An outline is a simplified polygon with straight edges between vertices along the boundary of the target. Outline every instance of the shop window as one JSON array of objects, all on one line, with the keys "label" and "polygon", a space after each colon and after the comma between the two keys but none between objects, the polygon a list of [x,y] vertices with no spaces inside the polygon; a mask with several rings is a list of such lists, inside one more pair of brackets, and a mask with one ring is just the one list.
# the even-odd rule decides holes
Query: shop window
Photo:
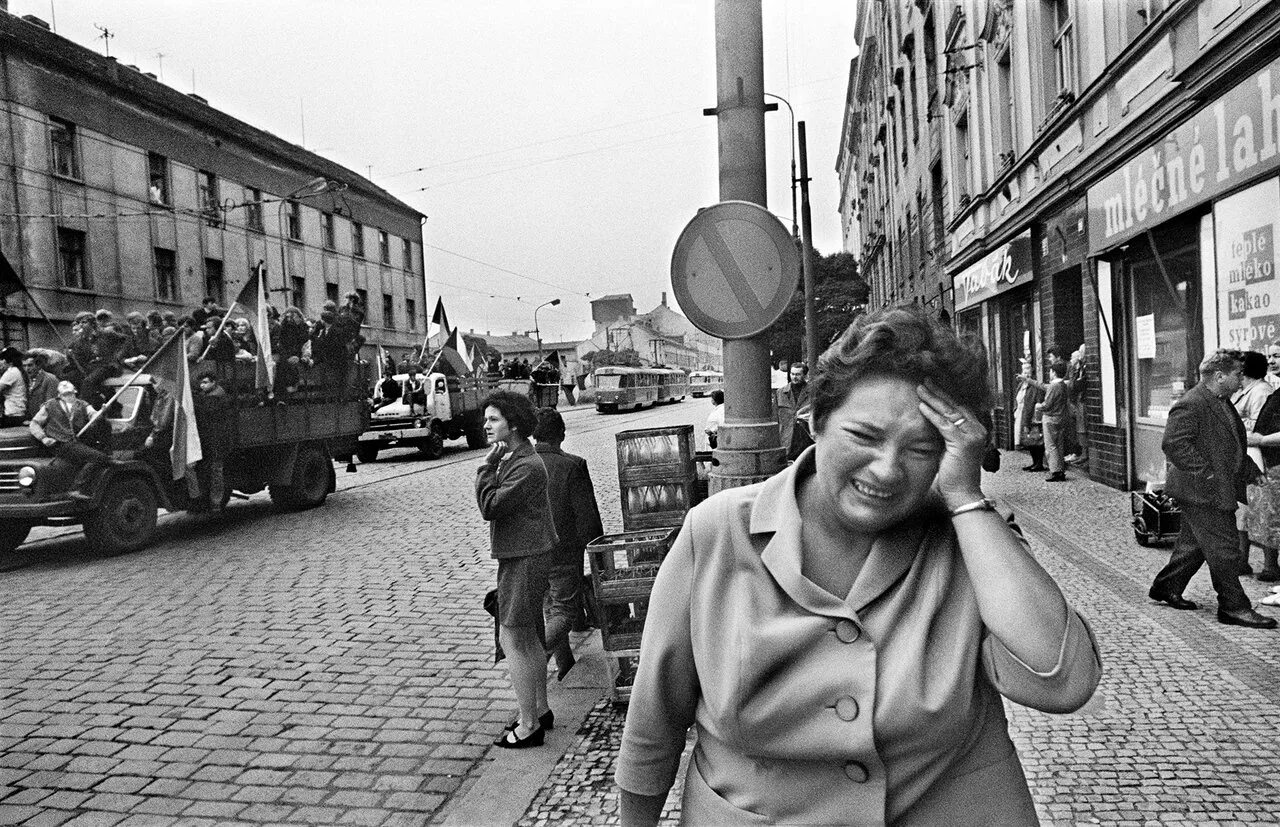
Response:
[{"label": "shop window", "polygon": [[1193,245],[1174,250],[1162,248],[1158,240],[1155,253],[1144,239],[1130,248],[1138,253],[1130,261],[1132,301],[1132,334],[1134,357],[1134,413],[1140,421],[1163,425],[1173,404],[1198,381],[1198,365],[1201,355],[1194,343],[1201,341],[1199,280],[1200,265],[1197,247]]}]

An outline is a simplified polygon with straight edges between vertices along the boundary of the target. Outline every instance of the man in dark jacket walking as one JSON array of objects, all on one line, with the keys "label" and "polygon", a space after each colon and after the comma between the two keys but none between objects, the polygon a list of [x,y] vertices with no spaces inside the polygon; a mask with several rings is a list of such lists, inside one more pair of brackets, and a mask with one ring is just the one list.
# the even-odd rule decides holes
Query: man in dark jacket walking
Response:
[{"label": "man in dark jacket walking", "polygon": [[1217,616],[1220,623],[1258,628],[1275,628],[1278,622],[1255,611],[1239,582],[1238,546],[1234,515],[1238,503],[1245,501],[1246,484],[1257,471],[1246,454],[1246,436],[1243,424],[1229,398],[1241,386],[1243,362],[1240,352],[1219,350],[1206,357],[1199,366],[1200,382],[1177,401],[1170,411],[1161,447],[1170,463],[1165,490],[1179,501],[1182,512],[1180,532],[1167,565],[1157,575],[1149,591],[1149,598],[1185,611],[1198,608],[1181,594],[1201,565],[1207,562],[1219,605]]},{"label": "man in dark jacket walking", "polygon": [[551,407],[538,410],[538,421],[532,435],[536,443],[536,451],[546,467],[548,478],[548,497],[559,542],[552,551],[548,577],[546,637],[546,651],[556,657],[559,676],[562,680],[575,663],[567,635],[582,609],[582,585],[585,546],[604,532],[587,463],[584,458],[564,452],[561,448],[566,432],[563,417]]}]

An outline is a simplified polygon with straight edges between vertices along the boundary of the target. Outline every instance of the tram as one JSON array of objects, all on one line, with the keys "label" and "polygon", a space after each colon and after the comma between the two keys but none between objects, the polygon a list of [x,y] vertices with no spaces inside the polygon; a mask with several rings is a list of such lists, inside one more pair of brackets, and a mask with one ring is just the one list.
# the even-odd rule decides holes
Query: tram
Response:
[{"label": "tram", "polygon": [[623,410],[636,410],[658,404],[680,402],[689,392],[689,377],[683,370],[663,367],[643,368],[609,366],[598,369],[592,373],[596,394],[596,408],[598,412],[613,412]]},{"label": "tram", "polygon": [[723,373],[716,371],[693,371],[689,377],[690,394],[695,397],[709,396],[713,390],[724,390],[724,380]]}]

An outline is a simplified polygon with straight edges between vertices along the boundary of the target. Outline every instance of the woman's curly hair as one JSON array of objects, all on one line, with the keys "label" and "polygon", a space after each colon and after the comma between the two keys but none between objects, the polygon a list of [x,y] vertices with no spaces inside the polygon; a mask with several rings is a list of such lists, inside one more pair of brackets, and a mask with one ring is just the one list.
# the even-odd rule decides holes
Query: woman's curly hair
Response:
[{"label": "woman's curly hair", "polygon": [[508,391],[500,390],[492,392],[484,401],[481,408],[493,407],[498,410],[512,430],[525,439],[530,437],[537,425],[537,413],[532,403],[527,396]]},{"label": "woman's curly hair", "polygon": [[987,359],[982,343],[971,337],[961,337],[951,328],[929,317],[921,310],[910,307],[895,307],[860,315],[819,358],[811,392],[814,430],[821,431],[828,416],[843,403],[852,387],[859,381],[870,376],[897,377],[917,384],[928,379],[958,403],[976,412],[988,410],[990,397]]}]

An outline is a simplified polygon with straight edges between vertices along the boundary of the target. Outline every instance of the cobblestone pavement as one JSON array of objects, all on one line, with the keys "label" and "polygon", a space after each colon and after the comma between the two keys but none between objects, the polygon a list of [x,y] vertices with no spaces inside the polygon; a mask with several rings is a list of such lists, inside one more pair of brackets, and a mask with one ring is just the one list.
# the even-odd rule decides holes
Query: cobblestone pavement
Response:
[{"label": "cobblestone pavement", "polygon": [[[492,627],[477,607],[495,572],[470,492],[479,453],[452,446],[443,459],[430,463],[402,451],[339,479],[339,491],[321,510],[277,515],[262,494],[232,507],[220,525],[182,516],[164,518],[160,541],[144,552],[108,560],[89,555],[77,535],[49,537],[23,546],[34,562],[0,580],[0,824],[424,824],[439,821],[500,758],[490,742],[515,705],[502,671],[492,665]],[[1145,591],[1169,550],[1137,546],[1128,527],[1128,495],[1079,478],[1058,486],[1020,471],[1021,455],[1005,453],[1005,470],[986,479],[986,489],[1015,510],[1037,554],[1096,629],[1107,666],[1098,698],[1076,715],[1052,716],[1010,706],[1011,727],[1045,824],[1259,824],[1280,822],[1280,790],[1275,771],[1280,633],[1218,625],[1212,590],[1203,572],[1186,591],[1203,608],[1182,613],[1149,602]],[[596,704],[535,795],[519,824],[609,824],[618,821],[611,773],[623,716],[607,699]],[[568,412],[569,447],[590,461],[608,532],[620,530],[613,433],[621,429],[701,421],[708,403],[696,400],[656,411],[608,417],[583,409]],[[1265,585],[1245,577],[1245,589],[1257,600]]]},{"label": "cobblestone pavement", "polygon": [[[277,514],[264,494],[232,505],[220,520],[168,515],[152,548],[117,558],[94,557],[76,532],[42,531],[20,550],[32,562],[0,578],[0,824],[423,824],[434,820],[446,803],[485,769],[494,738],[515,708],[504,672],[492,664],[492,624],[479,605],[496,572],[472,492],[475,467],[483,454],[452,443],[443,459],[430,462],[400,451],[349,476],[338,469],[338,491],[321,509]],[[567,411],[570,448],[591,462],[607,530],[620,530],[613,432],[703,418],[706,402],[688,402],[656,411],[605,417],[588,408]]]},{"label": "cobblestone pavement", "polygon": [[[1280,823],[1280,783],[1275,753],[1280,740],[1280,633],[1219,625],[1214,614],[1215,598],[1206,572],[1200,572],[1185,593],[1202,607],[1195,612],[1179,612],[1152,602],[1145,596],[1154,575],[1167,561],[1169,548],[1138,547],[1129,526],[1129,495],[1085,480],[1078,472],[1068,484],[1046,484],[1043,475],[1020,472],[1025,456],[1005,452],[1002,472],[985,476],[984,489],[1014,510],[1038,557],[1093,626],[1104,654],[1105,674],[1097,696],[1084,710],[1068,716],[1048,715],[1007,703],[1013,737],[1018,746],[1042,822],[1047,825],[1106,824],[1258,825]],[[586,719],[576,744],[561,760],[519,824],[617,824],[617,796],[610,779],[625,714],[606,701],[599,702]],[[1268,593],[1266,585],[1246,576],[1242,582],[1254,601]],[[678,816],[679,787],[669,796],[665,821],[672,824]]]}]

